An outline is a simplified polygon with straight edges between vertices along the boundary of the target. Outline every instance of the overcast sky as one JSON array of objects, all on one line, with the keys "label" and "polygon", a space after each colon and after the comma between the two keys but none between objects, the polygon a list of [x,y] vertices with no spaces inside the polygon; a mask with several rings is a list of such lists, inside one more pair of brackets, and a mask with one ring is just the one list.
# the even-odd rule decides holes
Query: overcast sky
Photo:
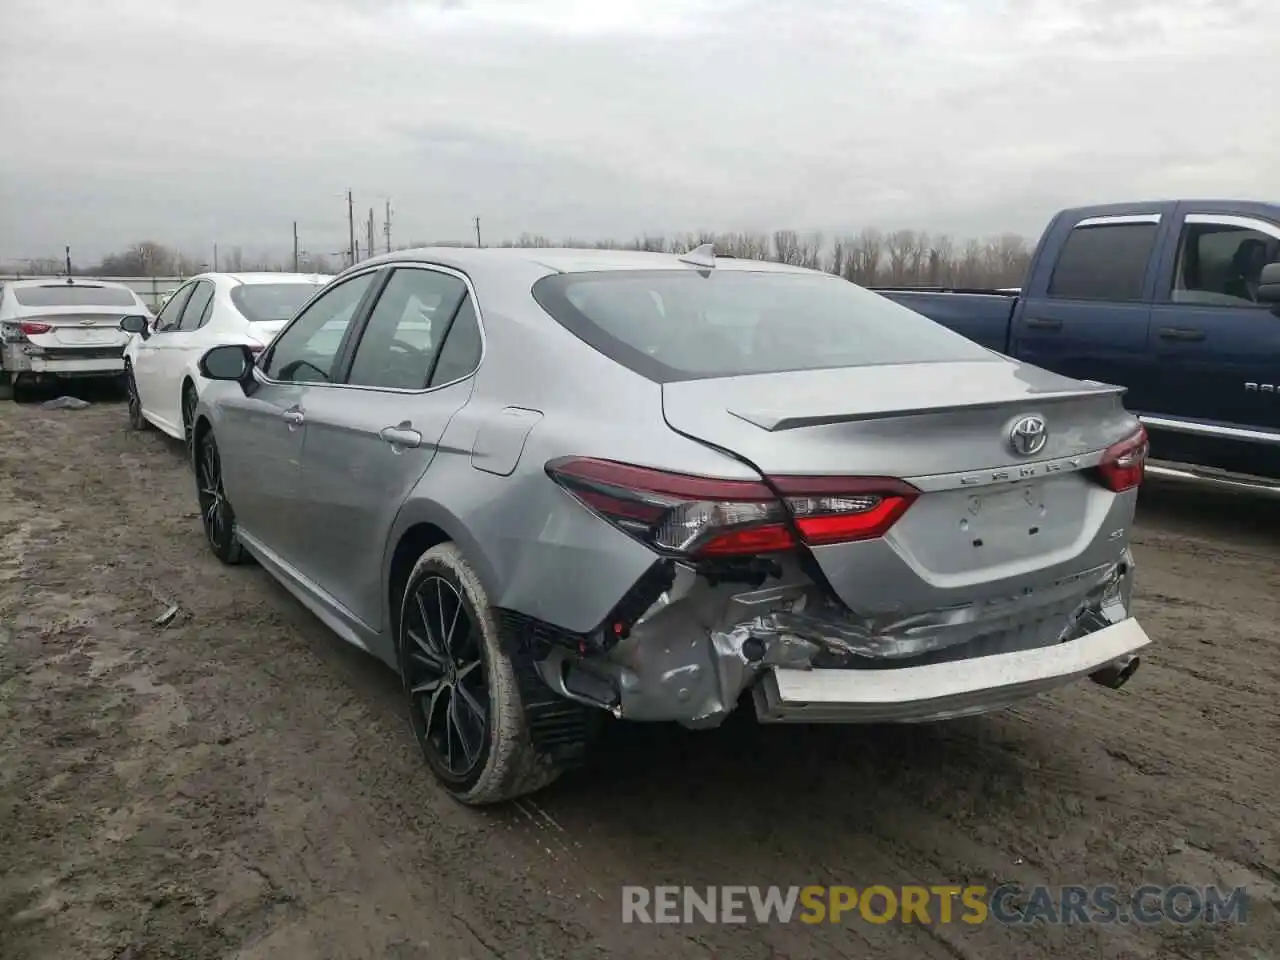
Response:
[{"label": "overcast sky", "polygon": [[525,232],[588,238],[690,230],[916,228],[968,236],[1010,230],[1036,235],[1053,209],[1069,204],[1163,196],[1225,196],[1280,200],[1280,113],[1277,103],[1280,2],[1270,0],[436,0],[0,0],[0,260],[61,254],[64,241],[84,261],[147,237],[199,256],[213,245],[286,253],[295,218],[305,247],[326,254],[346,247],[345,191],[353,189],[358,220],[391,197],[394,241],[462,239],[478,214],[486,243]]}]

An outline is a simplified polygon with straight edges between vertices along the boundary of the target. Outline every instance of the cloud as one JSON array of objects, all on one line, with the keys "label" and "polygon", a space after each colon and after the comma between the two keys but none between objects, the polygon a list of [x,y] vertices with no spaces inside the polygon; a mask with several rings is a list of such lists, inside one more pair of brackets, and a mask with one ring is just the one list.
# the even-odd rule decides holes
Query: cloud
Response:
[{"label": "cloud", "polygon": [[1010,230],[1035,234],[1054,209],[1068,204],[1159,196],[1214,195],[1280,198],[1280,139],[1268,114],[1280,4],[1258,0],[782,0],[309,0],[161,2],[157,0],[8,0],[0,54],[0,258],[54,254],[67,242],[90,259],[144,236],[195,251],[219,244],[287,251],[294,219],[312,250],[346,247],[346,189],[355,191],[358,218],[392,198],[395,240],[466,237],[477,214],[488,238],[535,233],[587,237],[701,229],[912,227],[971,235]]}]

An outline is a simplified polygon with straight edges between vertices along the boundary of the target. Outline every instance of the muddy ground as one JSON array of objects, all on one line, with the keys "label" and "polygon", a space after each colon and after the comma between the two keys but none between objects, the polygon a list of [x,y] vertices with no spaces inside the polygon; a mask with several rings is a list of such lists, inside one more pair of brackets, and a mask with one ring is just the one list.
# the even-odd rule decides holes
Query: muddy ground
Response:
[{"label": "muddy ground", "polygon": [[[1141,618],[1157,643],[1135,681],[1119,693],[1085,683],[1000,715],[925,727],[764,729],[744,723],[711,733],[617,725],[593,765],[532,799],[482,813],[457,806],[436,787],[419,760],[391,673],[339,641],[257,567],[223,568],[206,549],[195,512],[192,480],[178,447],[154,432],[130,433],[118,401],[76,411],[0,403],[0,956],[7,958],[476,958],[1018,958],[1248,958],[1280,956],[1280,630],[1280,503],[1152,485],[1142,494],[1137,540]],[[877,925],[854,919],[837,926],[623,926],[622,884],[999,883],[1245,884],[1252,894],[1246,924],[1125,926]],[[175,603],[181,611],[166,627],[152,622]]]}]

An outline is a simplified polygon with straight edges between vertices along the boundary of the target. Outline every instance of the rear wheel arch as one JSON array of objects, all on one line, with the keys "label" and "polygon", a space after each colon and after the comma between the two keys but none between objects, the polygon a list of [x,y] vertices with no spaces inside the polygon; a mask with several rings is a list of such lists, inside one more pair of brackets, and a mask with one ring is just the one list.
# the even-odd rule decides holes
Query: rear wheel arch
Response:
[{"label": "rear wheel arch", "polygon": [[434,546],[452,541],[474,572],[489,602],[496,605],[498,599],[497,580],[494,568],[480,545],[468,535],[461,521],[437,505],[420,502],[405,507],[400,518],[401,530],[393,537],[395,545],[387,550],[384,568],[384,599],[387,605],[386,623],[390,637],[395,638],[399,627],[400,602],[410,575],[419,558]]}]

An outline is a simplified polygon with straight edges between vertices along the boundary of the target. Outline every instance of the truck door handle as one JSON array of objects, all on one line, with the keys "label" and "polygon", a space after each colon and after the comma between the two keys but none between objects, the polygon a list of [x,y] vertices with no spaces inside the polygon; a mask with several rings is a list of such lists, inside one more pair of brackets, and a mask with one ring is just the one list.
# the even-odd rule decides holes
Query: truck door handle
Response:
[{"label": "truck door handle", "polygon": [[394,448],[416,448],[420,446],[422,441],[422,435],[411,427],[407,420],[398,425],[385,427],[380,431],[379,436]]},{"label": "truck door handle", "polygon": [[1161,339],[1176,341],[1203,341],[1205,337],[1204,331],[1194,328],[1174,328],[1166,327],[1159,330],[1159,335]]},{"label": "truck door handle", "polygon": [[1029,318],[1025,322],[1026,326],[1030,328],[1049,330],[1061,330],[1063,321],[1055,319]]},{"label": "truck door handle", "polygon": [[290,409],[285,411],[281,414],[281,418],[292,428],[303,425],[305,421],[305,417],[302,411],[298,409]]}]

